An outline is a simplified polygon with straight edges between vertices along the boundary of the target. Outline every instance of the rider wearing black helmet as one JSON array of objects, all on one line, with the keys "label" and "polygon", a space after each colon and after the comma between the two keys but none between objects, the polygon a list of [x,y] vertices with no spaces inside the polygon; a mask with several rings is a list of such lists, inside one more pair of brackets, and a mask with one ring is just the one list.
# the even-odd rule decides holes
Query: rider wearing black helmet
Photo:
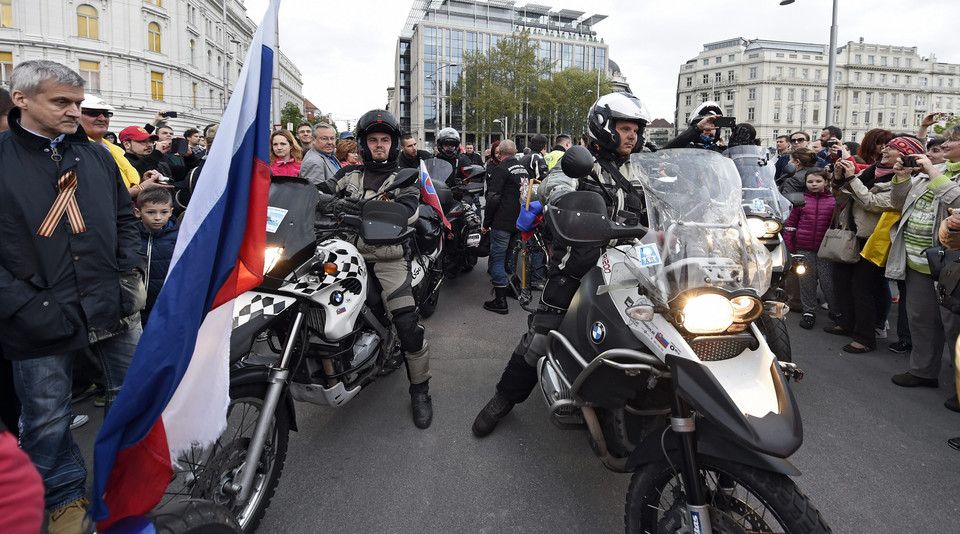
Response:
[{"label": "rider wearing black helmet", "polygon": [[473,164],[469,157],[465,154],[463,154],[460,147],[461,141],[459,133],[453,128],[447,127],[440,130],[436,140],[437,148],[437,153],[436,157],[448,162],[453,169],[453,173],[443,180],[449,185],[457,185],[458,181],[464,179],[467,175],[465,169]]},{"label": "rider wearing black helmet", "polygon": [[[420,195],[419,183],[383,193],[397,179],[399,147],[401,134],[399,122],[393,114],[384,110],[372,110],[361,117],[356,126],[362,165],[342,168],[333,179],[321,185],[323,193],[317,207],[323,213],[359,215],[362,209],[355,203],[362,199],[382,197],[406,207],[410,225],[417,219]],[[405,253],[405,245],[368,245],[358,238],[357,247],[369,264],[373,264],[371,270],[381,284],[387,309],[395,326],[406,361],[415,426],[426,429],[432,421],[432,402],[429,393],[429,352],[423,326],[419,324],[412,293],[410,276],[411,268]]]},{"label": "rider wearing black helmet", "polygon": [[[538,198],[553,205],[561,196],[572,191],[597,191],[605,199],[611,217],[617,217],[623,209],[642,217],[644,204],[639,182],[630,180],[630,154],[642,151],[644,146],[643,131],[652,118],[643,103],[630,93],[613,93],[601,97],[590,109],[587,116],[591,138],[589,149],[595,159],[592,176],[581,179],[570,178],[563,173],[563,161],[553,169],[539,188]],[[547,333],[558,327],[583,277],[597,262],[602,251],[601,247],[569,247],[555,246],[551,252],[546,282],[538,309],[528,317],[529,329],[515,349],[496,387],[496,393],[476,417],[472,432],[480,438],[489,434],[514,405],[525,400],[537,383],[536,362],[545,354]],[[574,153],[568,150],[564,159]]]}]

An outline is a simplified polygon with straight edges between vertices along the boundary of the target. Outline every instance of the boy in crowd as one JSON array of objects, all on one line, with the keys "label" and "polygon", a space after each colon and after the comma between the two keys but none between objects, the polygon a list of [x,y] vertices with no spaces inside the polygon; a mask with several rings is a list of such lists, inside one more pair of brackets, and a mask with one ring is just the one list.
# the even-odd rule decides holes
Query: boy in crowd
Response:
[{"label": "boy in crowd", "polygon": [[145,324],[165,280],[175,247],[179,228],[177,219],[171,217],[173,213],[173,198],[168,189],[153,188],[143,190],[138,197],[135,214],[140,220],[138,227],[142,241],[141,251],[147,258],[145,278],[147,286],[147,299],[145,308],[141,313],[142,323]]}]

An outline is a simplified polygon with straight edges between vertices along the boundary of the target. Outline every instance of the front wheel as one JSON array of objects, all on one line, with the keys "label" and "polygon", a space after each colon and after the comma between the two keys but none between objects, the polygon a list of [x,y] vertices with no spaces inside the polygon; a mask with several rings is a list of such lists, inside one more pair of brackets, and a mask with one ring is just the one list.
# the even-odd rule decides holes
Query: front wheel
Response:
[{"label": "front wheel", "polygon": [[[712,530],[716,534],[772,533],[796,534],[824,534],[832,532],[811,500],[787,476],[723,460],[698,457],[700,478],[704,486]],[[676,465],[672,466],[663,460],[645,466],[633,474],[626,499],[625,528],[626,534],[693,532],[681,475]]]},{"label": "front wheel", "polygon": [[761,330],[771,350],[779,361],[788,362],[792,362],[792,353],[788,329],[785,320],[781,318],[780,319],[766,315],[761,315],[760,320]]},{"label": "front wheel", "polygon": [[245,534],[254,532],[262,519],[276,490],[286,457],[290,427],[289,412],[281,399],[271,417],[263,450],[257,462],[256,472],[246,499],[240,500],[230,486],[239,482],[241,470],[248,460],[248,451],[267,392],[267,384],[246,384],[231,387],[226,429],[212,446],[196,447],[180,456],[177,461],[178,467],[168,488],[165,500],[187,497],[209,500],[226,508],[233,515]]}]

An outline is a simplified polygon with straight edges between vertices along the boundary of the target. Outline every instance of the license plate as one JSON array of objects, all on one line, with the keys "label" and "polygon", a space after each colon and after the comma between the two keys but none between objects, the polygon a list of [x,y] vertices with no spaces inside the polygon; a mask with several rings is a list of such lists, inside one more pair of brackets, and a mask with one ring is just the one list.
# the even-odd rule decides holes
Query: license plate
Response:
[{"label": "license plate", "polygon": [[467,241],[467,246],[472,247],[478,247],[481,240],[481,235],[476,233],[468,234]]}]

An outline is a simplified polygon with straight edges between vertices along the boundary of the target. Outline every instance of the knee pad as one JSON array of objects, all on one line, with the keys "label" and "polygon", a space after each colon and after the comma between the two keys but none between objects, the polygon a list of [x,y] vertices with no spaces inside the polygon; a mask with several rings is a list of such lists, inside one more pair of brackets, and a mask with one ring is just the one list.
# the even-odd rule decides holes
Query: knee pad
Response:
[{"label": "knee pad", "polygon": [[423,346],[425,329],[418,322],[418,317],[413,307],[406,307],[395,311],[393,314],[393,320],[402,349],[406,353],[412,353],[420,351]]}]

